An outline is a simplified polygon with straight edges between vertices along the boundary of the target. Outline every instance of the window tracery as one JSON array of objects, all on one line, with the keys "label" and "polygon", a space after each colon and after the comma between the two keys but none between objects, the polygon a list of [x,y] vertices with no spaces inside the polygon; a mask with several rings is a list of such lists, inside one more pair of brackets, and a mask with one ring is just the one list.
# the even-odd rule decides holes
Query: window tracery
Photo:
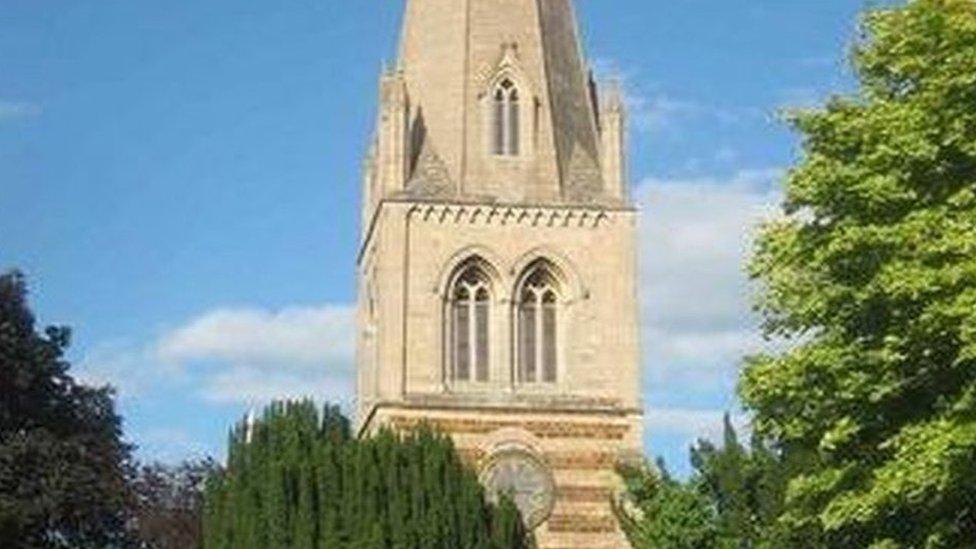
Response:
[{"label": "window tracery", "polygon": [[517,87],[511,79],[506,78],[497,85],[493,94],[493,154],[501,156],[518,156],[520,147],[520,95]]},{"label": "window tracery", "polygon": [[487,382],[489,378],[490,346],[491,290],[489,278],[477,264],[469,264],[464,267],[455,281],[451,290],[450,308],[451,320],[450,334],[451,338],[450,347],[453,382]]},{"label": "window tracery", "polygon": [[550,266],[545,262],[539,262],[531,268],[519,290],[517,310],[518,380],[522,384],[545,383],[556,383],[558,375],[558,340],[560,295],[558,282]]}]

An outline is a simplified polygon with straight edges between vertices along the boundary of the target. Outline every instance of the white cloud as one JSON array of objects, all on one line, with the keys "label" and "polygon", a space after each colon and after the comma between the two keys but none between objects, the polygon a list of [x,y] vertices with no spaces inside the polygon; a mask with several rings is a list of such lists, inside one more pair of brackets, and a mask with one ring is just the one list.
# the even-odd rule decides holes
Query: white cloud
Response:
[{"label": "white cloud", "polygon": [[624,97],[629,119],[636,131],[657,135],[665,132],[677,130],[686,123],[706,121],[729,126],[752,120],[761,120],[764,116],[763,110],[746,107],[735,107],[711,105],[692,100],[675,97],[666,93],[646,94],[623,80]]},{"label": "white cloud", "polygon": [[267,365],[289,369],[303,369],[309,365],[329,364],[348,372],[352,367],[351,358],[354,352],[355,329],[353,325],[354,314],[351,306],[323,306],[319,307],[295,307],[273,312],[257,309],[222,309],[206,313],[165,335],[158,344],[158,352],[161,359],[170,362],[222,361],[255,365]]},{"label": "white cloud", "polygon": [[353,374],[347,371],[335,372],[327,370],[324,366],[304,371],[288,371],[248,366],[234,366],[221,369],[208,379],[205,391],[203,395],[208,401],[220,404],[235,403],[244,403],[253,408],[274,400],[311,398],[340,406],[349,413],[354,409],[355,391]]},{"label": "white cloud", "polygon": [[[668,408],[650,408],[645,411],[645,426],[651,433],[675,435],[681,436],[691,443],[699,439],[706,439],[714,441],[720,441],[723,433],[725,411],[719,410]],[[731,415],[732,423],[741,440],[747,437],[750,430],[750,421],[745,415]]]},{"label": "white cloud", "polygon": [[619,83],[627,110],[628,118],[636,131],[653,135],[657,135],[674,130],[689,122],[704,121],[729,125],[765,118],[765,112],[761,109],[741,106],[713,105],[659,91],[653,93],[636,83],[642,80],[636,72],[622,67],[612,59],[598,58],[593,62],[593,69],[599,80]]},{"label": "white cloud", "polygon": [[753,230],[759,221],[774,214],[779,200],[778,186],[772,184],[783,174],[779,169],[741,170],[727,177],[707,177],[687,180],[649,179],[641,183],[637,192],[637,200],[642,209],[641,246],[641,284],[643,303],[643,339],[648,384],[680,391],[684,386],[704,390],[728,385],[742,356],[762,345],[750,307],[751,287],[743,268],[751,248]]},{"label": "white cloud", "polygon": [[13,119],[37,116],[41,114],[42,110],[40,106],[32,103],[24,102],[17,102],[4,100],[0,99],[0,122]]},{"label": "white cloud", "polygon": [[205,313],[163,336],[155,348],[162,363],[179,363],[202,378],[202,396],[209,401],[219,403],[245,403],[254,407],[276,399],[309,397],[348,405],[353,393],[355,340],[354,307],[345,305],[326,305],[315,307],[294,307],[276,311],[253,309],[223,309]]},{"label": "white cloud", "polygon": [[98,346],[85,357],[79,368],[82,377],[91,383],[110,383],[118,388],[123,399],[143,395],[148,389],[184,385],[196,390],[201,398],[215,403],[244,403],[255,406],[275,399],[309,397],[348,404],[352,394],[355,331],[353,306],[344,305],[324,305],[315,307],[295,307],[274,311],[250,308],[213,310],[191,319],[183,325],[164,333],[155,341],[142,347],[117,343]]},{"label": "white cloud", "polygon": [[185,380],[185,373],[180,364],[159,361],[152,347],[139,346],[123,341],[100,343],[86,353],[75,370],[78,378],[88,384],[97,386],[112,385],[118,392],[120,398],[126,400],[142,396],[160,383],[174,384]]}]

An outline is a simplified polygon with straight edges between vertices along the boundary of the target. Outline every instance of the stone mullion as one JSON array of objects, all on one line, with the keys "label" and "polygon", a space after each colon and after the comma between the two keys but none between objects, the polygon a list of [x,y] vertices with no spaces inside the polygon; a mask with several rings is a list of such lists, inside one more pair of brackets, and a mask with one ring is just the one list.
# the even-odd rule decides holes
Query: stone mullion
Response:
[{"label": "stone mullion", "polygon": [[542,297],[543,293],[533,288],[535,302],[534,311],[536,335],[535,343],[536,343],[534,351],[536,355],[535,379],[531,380],[535,383],[543,382],[544,376],[542,375],[544,367],[544,340],[545,332],[543,324],[544,320],[543,302]]},{"label": "stone mullion", "polygon": [[468,351],[469,369],[467,381],[471,382],[477,380],[477,321],[476,298],[475,289],[469,286],[468,290],[471,297],[467,305],[469,318],[468,327],[469,346]]}]

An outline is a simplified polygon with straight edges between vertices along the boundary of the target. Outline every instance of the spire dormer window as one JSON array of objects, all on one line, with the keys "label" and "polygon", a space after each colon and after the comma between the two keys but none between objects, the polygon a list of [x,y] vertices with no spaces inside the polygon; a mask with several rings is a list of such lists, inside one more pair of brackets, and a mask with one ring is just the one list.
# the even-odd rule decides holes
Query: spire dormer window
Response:
[{"label": "spire dormer window", "polygon": [[493,94],[493,154],[500,156],[519,156],[520,136],[519,132],[520,120],[519,93],[517,88],[511,79],[506,78],[499,83]]}]

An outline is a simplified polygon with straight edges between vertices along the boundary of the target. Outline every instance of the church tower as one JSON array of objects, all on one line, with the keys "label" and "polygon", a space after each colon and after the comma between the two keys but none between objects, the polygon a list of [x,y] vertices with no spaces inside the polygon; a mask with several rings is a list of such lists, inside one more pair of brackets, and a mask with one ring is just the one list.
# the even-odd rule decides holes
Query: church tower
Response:
[{"label": "church tower", "polygon": [[619,484],[615,465],[640,454],[642,441],[635,230],[636,213],[628,197],[624,143],[624,111],[618,91],[600,92],[584,61],[571,0],[407,0],[397,62],[381,75],[379,119],[364,171],[361,250],[359,254],[358,415],[362,433],[387,425],[405,429],[426,422],[449,434],[490,490],[511,492],[542,547],[627,547],[609,504]]}]

